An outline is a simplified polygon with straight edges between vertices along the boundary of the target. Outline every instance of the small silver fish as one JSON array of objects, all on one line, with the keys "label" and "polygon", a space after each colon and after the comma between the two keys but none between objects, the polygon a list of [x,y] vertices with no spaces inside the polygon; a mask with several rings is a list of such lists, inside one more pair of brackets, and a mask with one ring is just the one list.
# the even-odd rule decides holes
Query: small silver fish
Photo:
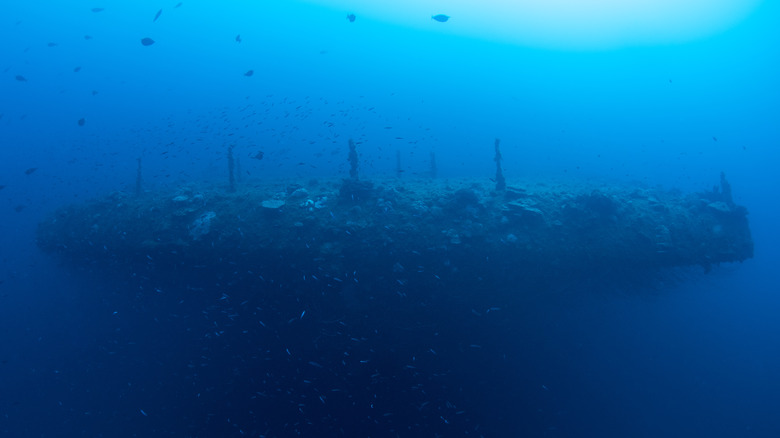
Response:
[{"label": "small silver fish", "polygon": [[438,14],[431,17],[434,20],[438,22],[446,22],[448,21],[450,17],[446,15],[442,14]]}]

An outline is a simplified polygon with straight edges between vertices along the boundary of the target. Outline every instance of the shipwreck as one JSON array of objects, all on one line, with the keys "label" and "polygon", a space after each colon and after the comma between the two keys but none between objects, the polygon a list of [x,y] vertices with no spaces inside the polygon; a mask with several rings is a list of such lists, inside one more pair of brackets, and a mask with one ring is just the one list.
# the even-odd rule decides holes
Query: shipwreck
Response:
[{"label": "shipwreck", "polygon": [[611,184],[504,181],[498,188],[488,180],[360,180],[355,173],[348,179],[254,182],[227,189],[219,185],[195,184],[169,191],[161,190],[135,194],[118,192],[81,204],[62,207],[39,225],[37,239],[39,247],[73,265],[103,270],[122,271],[137,278],[202,288],[210,285],[268,283],[296,287],[312,283],[337,289],[348,283],[371,289],[403,290],[406,286],[489,285],[554,285],[599,279],[641,279],[669,269],[699,265],[705,271],[718,264],[743,261],[754,256],[747,209],[734,203],[725,175],[712,191],[688,194],[655,188]]}]

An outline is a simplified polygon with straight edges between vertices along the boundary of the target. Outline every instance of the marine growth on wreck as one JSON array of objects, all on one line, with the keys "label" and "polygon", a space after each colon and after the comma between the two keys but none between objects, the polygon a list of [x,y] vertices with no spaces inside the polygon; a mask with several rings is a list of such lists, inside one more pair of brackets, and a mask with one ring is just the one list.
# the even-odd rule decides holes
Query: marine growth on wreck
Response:
[{"label": "marine growth on wreck", "polygon": [[753,257],[753,246],[745,208],[734,204],[726,177],[714,191],[688,194],[641,187],[610,184],[567,184],[548,182],[509,181],[504,189],[498,189],[488,180],[360,180],[354,165],[352,177],[346,179],[295,181],[258,181],[237,186],[194,184],[171,191],[158,190],[138,195],[116,192],[87,203],[62,207],[38,227],[38,246],[75,264],[97,265],[163,281],[210,284],[221,281],[273,281],[285,284],[316,281],[334,285],[343,282],[400,286],[413,282],[447,284],[476,278],[495,285],[536,284],[554,285],[596,278],[630,279],[676,267],[701,266],[706,271],[718,263],[737,262]]}]

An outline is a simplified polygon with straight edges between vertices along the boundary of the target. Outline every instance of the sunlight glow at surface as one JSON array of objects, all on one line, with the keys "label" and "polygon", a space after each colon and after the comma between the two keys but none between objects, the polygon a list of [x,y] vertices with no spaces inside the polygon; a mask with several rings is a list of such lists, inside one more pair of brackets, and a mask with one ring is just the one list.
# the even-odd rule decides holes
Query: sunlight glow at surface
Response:
[{"label": "sunlight glow at surface", "polygon": [[[438,31],[518,44],[534,47],[569,49],[599,49],[684,42],[713,35],[737,24],[746,17],[757,7],[761,0],[496,0],[406,0],[380,1],[356,0],[306,0],[315,3],[357,14],[358,18],[368,18],[416,28],[434,28]],[[446,14],[452,18],[446,23],[437,23],[429,18],[435,14]]]}]

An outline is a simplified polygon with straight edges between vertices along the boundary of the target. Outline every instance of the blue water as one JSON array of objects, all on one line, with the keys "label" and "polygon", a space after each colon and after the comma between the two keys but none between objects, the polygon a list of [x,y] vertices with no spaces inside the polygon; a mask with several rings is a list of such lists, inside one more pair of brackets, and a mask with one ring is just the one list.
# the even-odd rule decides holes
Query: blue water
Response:
[{"label": "blue water", "polygon": [[[741,22],[706,38],[673,44],[593,50],[538,48],[441,32],[451,22],[408,28],[341,10],[292,1],[267,7],[211,2],[99,4],[43,1],[6,4],[0,17],[0,407],[0,435],[12,437],[319,436],[780,437],[780,339],[778,261],[780,99],[780,7],[767,0]],[[723,170],[732,184],[735,202],[748,208],[756,258],[643,291],[588,291],[563,298],[538,299],[527,308],[502,309],[477,325],[448,308],[415,309],[405,321],[367,320],[352,332],[359,338],[352,352],[372,359],[371,367],[334,371],[344,351],[306,352],[312,338],[337,332],[322,316],[309,315],[268,335],[257,334],[257,315],[225,316],[241,306],[217,299],[230,286],[203,296],[185,288],[158,292],[121,279],[101,276],[89,265],[65,267],[35,246],[35,227],[58,207],[116,191],[134,191],[137,157],[143,160],[145,190],[169,190],[194,181],[226,181],[226,145],[234,145],[246,180],[347,176],[346,139],[360,141],[363,178],[394,176],[398,150],[408,178],[427,175],[430,152],[435,152],[440,178],[491,177],[493,140],[501,137],[506,175],[541,180],[619,181],[691,191],[712,189]],[[456,297],[476,293],[465,288],[434,292]],[[262,314],[271,320],[287,320],[267,307]]]}]

